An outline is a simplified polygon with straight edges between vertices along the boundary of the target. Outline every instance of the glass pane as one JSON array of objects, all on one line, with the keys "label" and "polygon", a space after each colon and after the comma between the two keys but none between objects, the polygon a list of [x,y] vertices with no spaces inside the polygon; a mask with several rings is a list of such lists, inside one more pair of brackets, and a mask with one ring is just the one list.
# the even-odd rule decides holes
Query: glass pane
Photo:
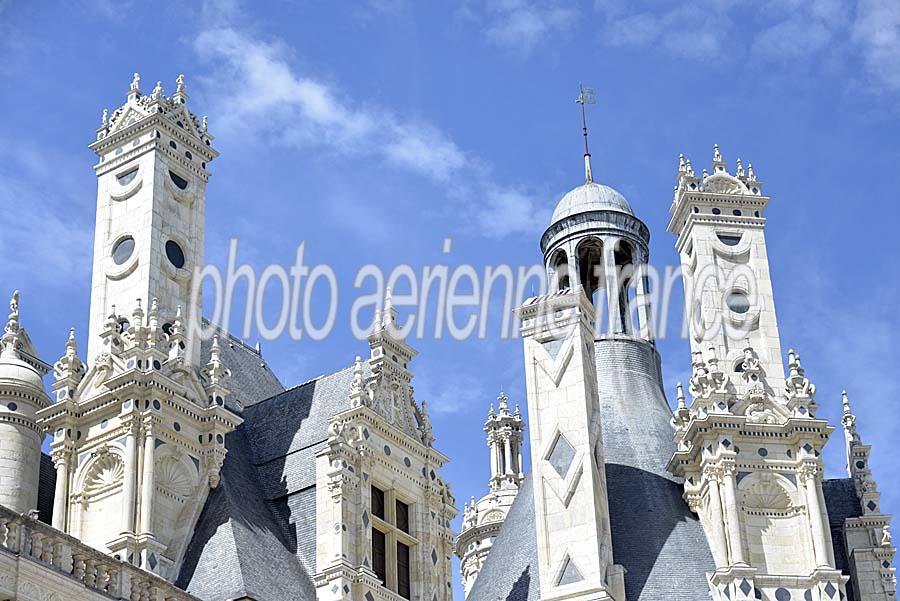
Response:
[{"label": "glass pane", "polygon": [[185,190],[188,185],[188,181],[171,171],[170,172],[170,177],[173,183],[181,190]]},{"label": "glass pane", "polygon": [[113,261],[118,265],[124,264],[131,256],[134,250],[135,242],[131,236],[124,238],[117,242],[113,249],[112,254]]},{"label": "glass pane", "polygon": [[169,240],[165,245],[166,254],[169,260],[176,268],[180,268],[184,267],[185,261],[185,256],[180,246],[176,242]]},{"label": "glass pane", "polygon": [[386,584],[386,535],[379,530],[372,528],[372,553],[373,569],[379,579]]},{"label": "glass pane", "polygon": [[371,489],[372,493],[372,498],[371,502],[373,515],[383,520],[386,519],[385,514],[385,503],[384,492],[373,485]]},{"label": "glass pane", "polygon": [[401,596],[407,599],[411,599],[410,582],[410,548],[405,544],[398,542],[397,545],[397,593]]},{"label": "glass pane", "polygon": [[133,181],[137,173],[138,170],[135,166],[135,168],[123,174],[117,176],[118,183],[123,186],[127,185]]},{"label": "glass pane", "polygon": [[397,528],[406,533],[410,533],[409,520],[409,506],[406,504],[398,500],[396,503],[396,524]]}]

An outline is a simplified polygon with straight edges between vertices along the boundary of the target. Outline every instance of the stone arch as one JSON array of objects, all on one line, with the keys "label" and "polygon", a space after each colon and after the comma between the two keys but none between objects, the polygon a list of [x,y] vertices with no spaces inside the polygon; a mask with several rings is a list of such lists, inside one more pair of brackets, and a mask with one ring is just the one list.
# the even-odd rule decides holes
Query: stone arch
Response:
[{"label": "stone arch", "polygon": [[572,283],[570,271],[569,259],[565,249],[558,249],[552,256],[550,264],[552,280],[557,290],[563,290],[572,287]]},{"label": "stone arch", "polygon": [[198,496],[201,472],[199,460],[193,461],[185,450],[171,443],[160,444],[156,451],[154,461],[154,472],[155,496],[152,514],[152,531],[159,541],[167,545],[188,535],[194,511],[194,502]]},{"label": "stone arch", "polygon": [[100,449],[82,465],[75,478],[75,486],[80,502],[73,505],[72,512],[73,533],[85,543],[102,551],[106,551],[106,544],[117,536],[122,530],[123,500],[123,487],[125,468],[124,453],[118,445],[110,445]]},{"label": "stone arch", "polygon": [[592,300],[595,307],[597,307],[597,297],[598,291],[605,288],[605,265],[603,253],[604,245],[602,239],[595,237],[587,237],[578,243],[575,253],[579,282],[588,298]]}]

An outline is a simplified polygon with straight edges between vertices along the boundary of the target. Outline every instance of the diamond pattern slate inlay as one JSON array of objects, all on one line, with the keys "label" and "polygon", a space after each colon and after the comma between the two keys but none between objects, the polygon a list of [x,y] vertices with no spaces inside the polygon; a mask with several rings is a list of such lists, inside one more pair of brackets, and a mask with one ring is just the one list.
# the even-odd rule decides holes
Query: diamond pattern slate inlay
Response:
[{"label": "diamond pattern slate inlay", "polygon": [[828,596],[833,598],[834,594],[836,593],[836,589],[833,584],[830,581],[825,587],[825,591]]},{"label": "diamond pattern slate inlay", "polygon": [[575,456],[575,450],[567,440],[563,434],[559,434],[547,459],[553,468],[554,468],[561,478],[565,478],[571,466]]},{"label": "diamond pattern slate inlay", "polygon": [[752,587],[750,584],[747,580],[748,579],[743,579],[739,587],[741,591],[745,596],[750,594]]}]

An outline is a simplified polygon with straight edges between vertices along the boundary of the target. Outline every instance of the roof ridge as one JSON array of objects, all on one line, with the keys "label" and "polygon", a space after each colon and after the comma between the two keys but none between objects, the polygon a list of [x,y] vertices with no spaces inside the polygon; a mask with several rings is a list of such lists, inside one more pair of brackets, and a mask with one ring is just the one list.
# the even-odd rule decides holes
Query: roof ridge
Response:
[{"label": "roof ridge", "polygon": [[214,323],[205,317],[201,317],[202,322],[212,326],[220,333],[225,335],[228,339],[230,341],[237,343],[245,349],[253,353],[253,354],[261,357],[261,353],[258,353],[256,348],[251,346],[230,332],[219,325]]}]

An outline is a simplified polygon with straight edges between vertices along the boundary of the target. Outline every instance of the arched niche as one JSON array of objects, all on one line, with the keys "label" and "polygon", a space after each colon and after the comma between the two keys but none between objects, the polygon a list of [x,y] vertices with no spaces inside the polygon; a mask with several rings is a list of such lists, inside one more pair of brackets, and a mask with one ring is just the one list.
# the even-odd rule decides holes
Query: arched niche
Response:
[{"label": "arched niche", "polygon": [[811,550],[812,546],[810,524],[806,513],[803,493],[789,477],[773,472],[756,472],[741,479],[737,489],[740,502],[743,540],[750,563],[762,574],[781,575],[811,572],[816,567]]}]

